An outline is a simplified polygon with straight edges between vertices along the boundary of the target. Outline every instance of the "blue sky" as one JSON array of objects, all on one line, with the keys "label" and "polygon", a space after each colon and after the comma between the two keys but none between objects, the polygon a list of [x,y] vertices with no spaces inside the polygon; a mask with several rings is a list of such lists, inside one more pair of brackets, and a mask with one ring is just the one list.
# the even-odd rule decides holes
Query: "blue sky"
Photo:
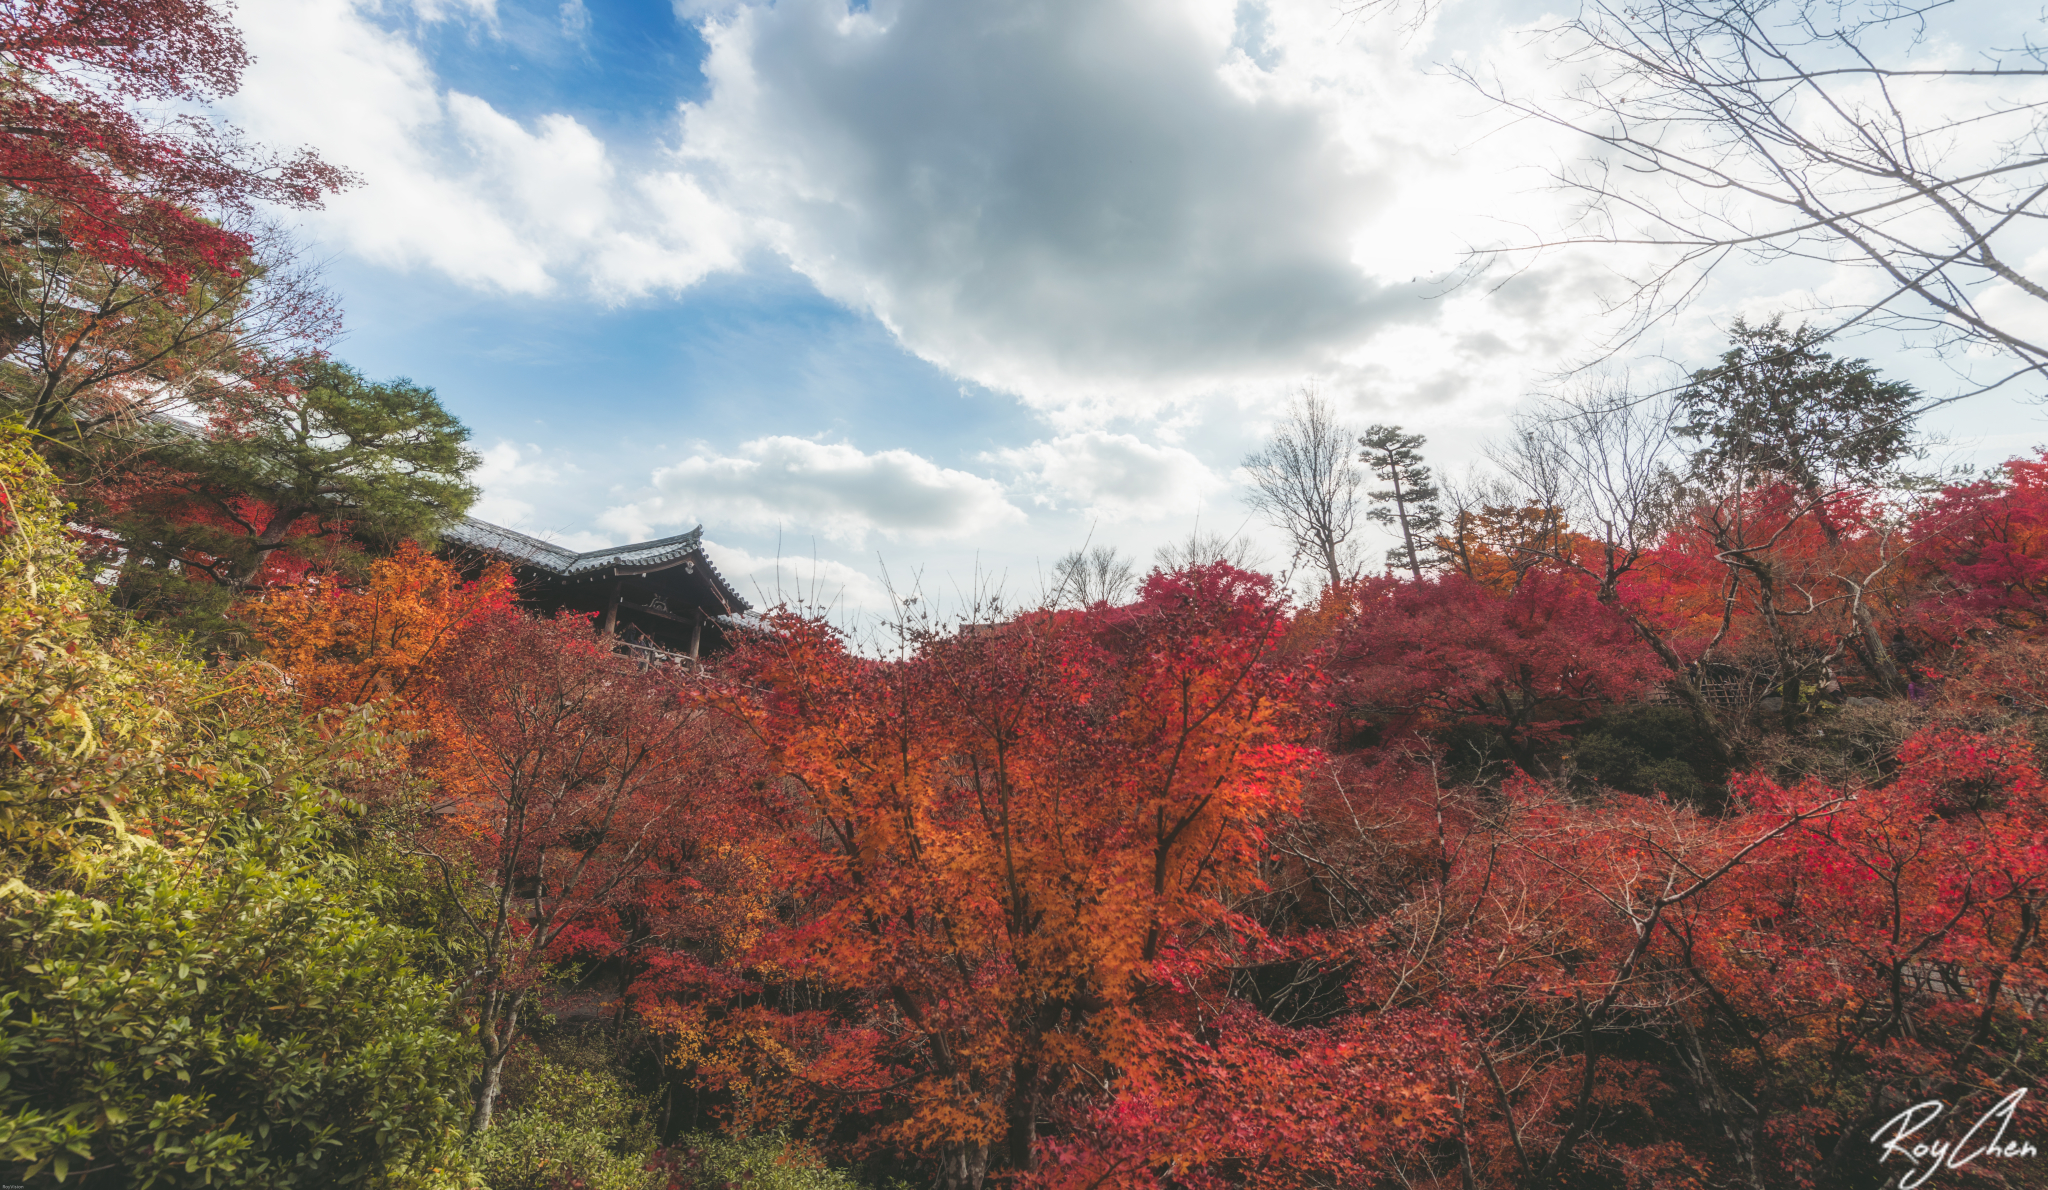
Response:
[{"label": "blue sky", "polygon": [[[1285,550],[1245,512],[1237,465],[1298,387],[1315,383],[1353,422],[1397,421],[1430,435],[1433,459],[1455,474],[1555,370],[1590,350],[1614,260],[1554,259],[1499,290],[1433,285],[1466,245],[1562,217],[1543,171],[1583,148],[1557,133],[1509,123],[1437,67],[1454,56],[1538,91],[1556,76],[1515,28],[1541,19],[1542,5],[1455,0],[1419,28],[1342,17],[1330,0],[929,0],[627,3],[615,0],[247,0],[238,14],[258,61],[228,114],[266,143],[311,143],[366,182],[302,224],[348,314],[340,355],[374,375],[406,375],[437,388],[485,451],[483,517],[585,546],[705,527],[719,562],[746,592],[816,586],[851,611],[880,605],[879,568],[942,593],[991,575],[1028,598],[1052,558],[1089,540],[1140,556],[1196,527],[1246,532],[1275,564]],[[1734,313],[1765,313],[1829,278],[1729,276],[1649,347],[1668,359],[1705,361]],[[1988,461],[2045,439],[2036,406],[1995,397],[1943,418],[1963,457]],[[1857,344],[1939,389],[1939,371]]]}]

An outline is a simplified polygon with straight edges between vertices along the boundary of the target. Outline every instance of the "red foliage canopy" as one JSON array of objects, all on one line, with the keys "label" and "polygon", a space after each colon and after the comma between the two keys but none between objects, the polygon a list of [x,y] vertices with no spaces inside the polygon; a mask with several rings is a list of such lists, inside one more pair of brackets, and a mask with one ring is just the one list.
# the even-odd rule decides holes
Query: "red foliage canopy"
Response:
[{"label": "red foliage canopy", "polygon": [[2013,459],[2004,464],[2005,476],[1946,488],[1915,528],[1914,561],[1957,585],[1964,606],[1975,613],[1996,616],[2018,627],[2036,627],[2048,621],[2048,453],[2035,460]]},{"label": "red foliage canopy", "polygon": [[8,0],[0,11],[0,184],[53,204],[63,239],[97,259],[133,268],[178,287],[196,266],[231,272],[251,252],[251,240],[198,214],[246,213],[258,202],[305,208],[350,182],[350,176],[305,148],[286,158],[253,149],[235,131],[191,114],[144,120],[132,108],[136,103],[194,104],[234,92],[250,57],[224,10],[204,0]]},{"label": "red foliage canopy", "polygon": [[1626,622],[1575,577],[1535,569],[1505,596],[1457,573],[1418,583],[1389,579],[1367,580],[1353,594],[1354,611],[1339,630],[1330,667],[1338,700],[1355,713],[1388,717],[1397,732],[1473,722],[1500,734],[1518,762],[1529,767],[1536,744],[1555,740],[1566,725],[1598,714],[1605,705],[1638,695],[1661,671],[1656,657],[1640,642]]}]

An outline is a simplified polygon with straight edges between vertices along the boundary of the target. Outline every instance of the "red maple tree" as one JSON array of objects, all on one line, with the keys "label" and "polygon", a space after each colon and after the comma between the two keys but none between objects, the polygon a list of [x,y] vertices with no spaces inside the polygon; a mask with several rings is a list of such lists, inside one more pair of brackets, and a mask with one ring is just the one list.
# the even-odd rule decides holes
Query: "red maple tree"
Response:
[{"label": "red maple tree", "polygon": [[173,107],[202,103],[235,92],[250,58],[225,9],[203,0],[17,0],[0,7],[0,61],[6,68],[0,92],[0,185],[50,204],[57,215],[56,235],[106,263],[142,270],[177,290],[198,266],[233,273],[253,251],[249,235],[218,223],[220,215],[247,214],[259,203],[308,208],[352,180],[348,173],[322,161],[310,148],[283,157],[250,147],[233,129],[193,114],[144,117],[138,105]]}]

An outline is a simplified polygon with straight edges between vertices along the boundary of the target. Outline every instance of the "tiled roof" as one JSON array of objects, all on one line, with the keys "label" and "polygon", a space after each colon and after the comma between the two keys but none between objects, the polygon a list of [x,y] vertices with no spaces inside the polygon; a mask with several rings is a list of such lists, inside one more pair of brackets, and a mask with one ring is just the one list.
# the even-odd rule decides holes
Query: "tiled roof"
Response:
[{"label": "tiled roof", "polygon": [[698,562],[735,609],[744,610],[749,605],[736,594],[701,549],[702,526],[672,537],[579,553],[479,519],[466,517],[441,532],[442,539],[449,544],[474,549],[560,576],[571,577],[613,567],[635,570],[664,568],[696,553]]},{"label": "tiled roof", "polygon": [[538,539],[473,518],[466,518],[443,529],[440,536],[445,543],[483,551],[518,563],[537,566],[558,574],[567,574],[567,567],[580,556],[573,552]]},{"label": "tiled roof", "polygon": [[474,518],[466,518],[442,532],[444,541],[484,551],[565,577],[613,566],[637,568],[678,561],[700,546],[702,527],[677,536],[580,553]]}]

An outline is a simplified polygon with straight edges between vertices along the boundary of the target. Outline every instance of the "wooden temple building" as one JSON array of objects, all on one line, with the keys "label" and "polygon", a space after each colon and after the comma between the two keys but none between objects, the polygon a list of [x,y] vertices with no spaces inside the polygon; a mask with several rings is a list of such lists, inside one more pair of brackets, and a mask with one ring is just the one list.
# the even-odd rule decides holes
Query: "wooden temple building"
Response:
[{"label": "wooden temple building", "polygon": [[702,526],[678,536],[579,553],[481,520],[466,518],[442,533],[443,549],[469,569],[479,569],[490,560],[504,561],[514,569],[519,602],[536,611],[550,614],[566,610],[596,614],[600,631],[616,631],[624,643],[638,651],[664,653],[693,659],[722,650],[730,629],[750,607],[722,577],[701,548]]}]

